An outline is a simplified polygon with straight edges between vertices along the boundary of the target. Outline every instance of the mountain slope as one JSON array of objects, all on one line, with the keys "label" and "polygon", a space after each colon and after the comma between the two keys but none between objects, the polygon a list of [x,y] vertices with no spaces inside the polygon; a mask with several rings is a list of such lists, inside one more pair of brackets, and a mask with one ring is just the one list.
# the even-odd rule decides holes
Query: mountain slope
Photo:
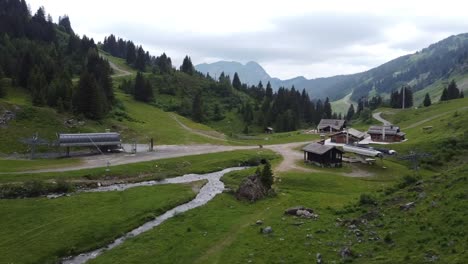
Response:
[{"label": "mountain slope", "polygon": [[256,62],[249,62],[244,65],[238,62],[230,61],[219,61],[211,64],[203,63],[195,66],[196,70],[205,74],[209,73],[214,79],[220,76],[222,72],[228,75],[232,78],[236,72],[241,76],[242,82],[251,85],[257,85],[261,80],[264,85],[273,78]]},{"label": "mountain slope", "polygon": [[[348,75],[342,75],[324,78],[307,79],[302,76],[287,80],[282,80],[275,78],[267,79],[269,75],[263,70],[244,73],[249,70],[247,66],[231,61],[228,66],[225,61],[211,64],[197,64],[196,69],[204,73],[209,73],[224,71],[232,76],[236,70],[242,81],[251,84],[256,84],[260,79],[263,83],[270,81],[274,90],[281,86],[288,87],[294,85],[296,89],[301,90],[305,88],[313,98],[320,98],[329,97],[334,101],[342,98],[353,91],[351,99],[356,100],[363,96],[367,96],[372,89],[381,94],[387,94],[405,84],[410,85],[414,91],[419,91],[437,83],[468,74],[468,34],[466,33],[447,38],[417,52],[397,58],[365,72]],[[443,87],[439,85],[429,91],[438,94]],[[257,71],[262,74],[256,75]],[[236,65],[236,67],[229,66]]]}]

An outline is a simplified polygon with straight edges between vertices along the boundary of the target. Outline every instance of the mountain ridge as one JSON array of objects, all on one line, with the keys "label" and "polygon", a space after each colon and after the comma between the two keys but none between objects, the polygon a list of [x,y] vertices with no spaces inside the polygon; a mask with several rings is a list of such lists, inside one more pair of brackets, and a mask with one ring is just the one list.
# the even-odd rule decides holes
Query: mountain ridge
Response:
[{"label": "mountain ridge", "polygon": [[233,61],[227,63],[231,64],[236,63],[236,67],[231,67],[224,61],[200,64],[195,66],[197,70],[205,74],[215,72],[219,74],[223,71],[232,77],[236,71],[242,82],[252,85],[257,85],[260,80],[265,85],[269,80],[274,90],[280,87],[290,87],[294,85],[296,89],[304,89],[314,98],[322,98],[329,97],[333,100],[339,100],[353,91],[352,99],[356,100],[363,96],[368,96],[372,90],[384,95],[389,94],[392,90],[397,89],[406,84],[410,85],[414,91],[420,91],[432,85],[438,81],[447,80],[455,75],[468,75],[468,32],[463,34],[453,35],[428,46],[414,53],[401,56],[366,71],[352,74],[347,74],[309,79],[301,76],[283,80],[272,77],[257,63],[253,62],[260,67],[262,74],[257,76],[252,72],[246,72],[251,68],[246,65]]}]

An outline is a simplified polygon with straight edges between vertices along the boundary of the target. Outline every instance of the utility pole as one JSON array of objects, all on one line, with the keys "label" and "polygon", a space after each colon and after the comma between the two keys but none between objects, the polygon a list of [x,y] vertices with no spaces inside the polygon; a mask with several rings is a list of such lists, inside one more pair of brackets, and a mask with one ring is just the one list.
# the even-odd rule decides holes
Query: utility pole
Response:
[{"label": "utility pole", "polygon": [[406,88],[404,85],[402,88],[402,95],[403,93],[402,98],[402,109],[405,109],[405,92]]}]

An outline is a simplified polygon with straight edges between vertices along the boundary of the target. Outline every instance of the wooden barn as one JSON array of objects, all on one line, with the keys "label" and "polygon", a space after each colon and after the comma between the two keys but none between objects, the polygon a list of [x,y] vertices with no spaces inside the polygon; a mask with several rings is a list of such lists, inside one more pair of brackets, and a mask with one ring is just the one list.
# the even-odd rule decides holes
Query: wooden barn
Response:
[{"label": "wooden barn", "polygon": [[365,138],[365,133],[352,128],[349,128],[349,129],[335,133],[330,136],[331,142],[335,143],[346,144],[352,144],[358,142],[359,142]]},{"label": "wooden barn", "polygon": [[346,129],[346,120],[334,119],[322,119],[317,127],[317,128],[320,133],[332,133],[342,131],[345,127]]},{"label": "wooden barn", "polygon": [[325,145],[318,143],[311,143],[303,148],[304,154],[304,162],[312,163],[318,166],[325,167],[342,167],[342,156],[343,152],[336,147],[329,145]]},{"label": "wooden barn", "polygon": [[405,140],[405,133],[401,132],[399,126],[388,125],[386,126],[371,126],[368,131],[367,133],[371,136],[372,141],[381,142],[400,142],[404,140]]}]

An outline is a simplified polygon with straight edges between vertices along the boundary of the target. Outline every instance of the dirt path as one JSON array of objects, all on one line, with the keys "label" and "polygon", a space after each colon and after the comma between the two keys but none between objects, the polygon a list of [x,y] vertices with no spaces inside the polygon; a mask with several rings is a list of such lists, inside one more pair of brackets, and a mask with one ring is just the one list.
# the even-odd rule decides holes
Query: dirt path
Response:
[{"label": "dirt path", "polygon": [[[127,76],[133,74],[130,72],[120,68],[112,62],[109,59],[108,62],[110,66],[116,73],[112,75],[113,78],[118,77]],[[118,72],[120,73],[117,73]]]},{"label": "dirt path", "polygon": [[236,146],[214,145],[207,144],[203,145],[166,145],[156,146],[154,152],[138,152],[135,154],[110,154],[95,156],[84,157],[81,164],[75,165],[69,167],[55,168],[5,173],[0,171],[0,174],[18,174],[31,173],[54,172],[60,172],[102,167],[106,167],[108,163],[111,166],[134,163],[169,158],[195,155],[212,153],[236,150],[259,148],[255,146]]},{"label": "dirt path", "polygon": [[216,140],[227,141],[226,137],[224,134],[214,131],[206,131],[194,129],[189,127],[184,124],[178,119],[176,115],[172,114],[169,115],[184,129],[191,133],[195,134],[208,138]]},{"label": "dirt path", "polygon": [[382,122],[384,126],[392,125],[390,124],[392,123],[388,121],[381,117],[382,112],[381,114],[381,112],[376,112],[378,113],[373,113],[372,115],[374,119],[379,120],[377,121]]},{"label": "dirt path", "polygon": [[296,149],[311,142],[294,142],[296,143],[291,143],[275,145],[265,145],[264,148],[269,149],[283,156],[283,160],[279,165],[274,168],[275,172],[283,172],[293,170],[308,172],[313,172],[315,170],[299,166],[295,163],[303,159],[303,153]]}]

